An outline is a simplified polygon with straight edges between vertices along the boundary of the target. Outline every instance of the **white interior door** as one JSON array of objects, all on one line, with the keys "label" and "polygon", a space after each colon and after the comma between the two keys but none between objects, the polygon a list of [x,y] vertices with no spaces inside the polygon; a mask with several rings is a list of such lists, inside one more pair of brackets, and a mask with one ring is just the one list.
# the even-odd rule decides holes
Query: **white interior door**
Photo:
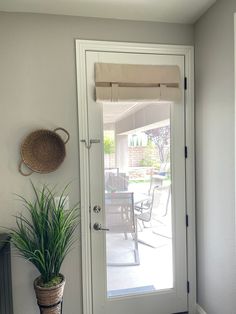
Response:
[{"label": "white interior door", "polygon": [[[103,52],[87,51],[86,56],[88,130],[89,138],[95,142],[89,150],[90,197],[91,249],[91,269],[93,305],[93,314],[118,314],[122,313],[131,314],[165,314],[178,313],[187,311],[186,220],[185,197],[185,158],[184,154],[185,142],[185,124],[184,91],[182,99],[179,103],[155,103],[99,104],[95,102],[94,64],[98,62],[132,64],[178,65],[181,72],[181,83],[184,90],[184,56]],[[94,224],[98,227],[111,230],[95,230]]]}]

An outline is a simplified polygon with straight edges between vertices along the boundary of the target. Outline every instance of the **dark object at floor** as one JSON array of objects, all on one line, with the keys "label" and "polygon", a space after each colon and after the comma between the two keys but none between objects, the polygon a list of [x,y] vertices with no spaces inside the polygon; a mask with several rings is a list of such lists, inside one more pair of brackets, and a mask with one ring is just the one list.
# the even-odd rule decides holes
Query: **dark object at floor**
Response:
[{"label": "dark object at floor", "polygon": [[12,290],[12,286],[11,265],[11,258],[10,243],[8,242],[10,238],[9,235],[5,234],[0,234],[0,314],[13,314]]}]

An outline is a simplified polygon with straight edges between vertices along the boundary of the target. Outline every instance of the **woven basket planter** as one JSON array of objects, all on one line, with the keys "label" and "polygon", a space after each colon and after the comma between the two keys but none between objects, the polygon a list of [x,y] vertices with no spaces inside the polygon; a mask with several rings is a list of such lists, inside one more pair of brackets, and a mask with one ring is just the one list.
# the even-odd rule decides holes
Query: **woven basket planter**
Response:
[{"label": "woven basket planter", "polygon": [[63,279],[61,283],[56,286],[50,287],[51,288],[46,288],[42,287],[37,284],[40,279],[40,277],[36,278],[34,282],[34,287],[36,295],[38,305],[40,309],[40,313],[43,314],[61,314],[62,312],[62,304],[64,288],[65,284],[65,280],[64,276],[60,274],[60,275]]}]

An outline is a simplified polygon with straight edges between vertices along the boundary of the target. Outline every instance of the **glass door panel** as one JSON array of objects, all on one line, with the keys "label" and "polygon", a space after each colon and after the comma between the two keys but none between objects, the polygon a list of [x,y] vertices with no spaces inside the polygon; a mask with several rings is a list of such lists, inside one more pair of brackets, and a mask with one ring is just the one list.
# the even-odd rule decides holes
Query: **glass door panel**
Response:
[{"label": "glass door panel", "polygon": [[[119,114],[116,106],[107,104],[103,106],[104,150],[104,176],[106,225],[109,230],[106,234],[107,287],[107,296],[110,298],[135,294],[143,294],[173,288],[173,266],[171,186],[171,144],[170,103],[165,103],[135,105],[119,104]],[[149,113],[150,120],[146,119],[145,123],[140,124],[138,128],[130,126],[130,121],[134,121],[134,125],[138,124],[135,117],[145,113]]]}]

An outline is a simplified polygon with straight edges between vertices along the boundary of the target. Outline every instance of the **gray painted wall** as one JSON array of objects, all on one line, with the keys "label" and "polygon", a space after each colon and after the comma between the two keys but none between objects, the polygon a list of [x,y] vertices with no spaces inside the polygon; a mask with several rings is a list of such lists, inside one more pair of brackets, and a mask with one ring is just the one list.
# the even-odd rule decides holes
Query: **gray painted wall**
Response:
[{"label": "gray painted wall", "polygon": [[234,135],[235,122],[234,117],[234,18],[233,14],[236,10],[236,0],[219,1],[195,24],[196,92],[196,176],[197,198],[197,227],[198,257],[197,261],[198,267],[198,302],[208,314],[234,314],[236,310],[236,291],[235,236],[235,174]]},{"label": "gray painted wall", "polygon": [[[10,226],[14,224],[13,214],[23,209],[15,199],[14,193],[22,194],[28,197],[32,195],[29,180],[18,173],[17,168],[19,161],[19,147],[20,143],[27,133],[36,128],[44,127],[52,129],[58,126],[64,127],[71,133],[71,139],[67,146],[67,158],[58,171],[49,175],[32,175],[32,179],[36,184],[39,182],[58,183],[62,186],[72,180],[70,204],[75,203],[79,198],[78,136],[76,90],[75,53],[74,38],[109,40],[192,45],[193,41],[193,27],[189,25],[184,25],[157,23],[118,21],[49,15],[0,13],[0,106],[1,110],[0,123],[1,128],[0,137],[0,145],[1,149],[0,160],[1,185],[0,192],[0,226]],[[20,259],[13,257],[13,282],[14,314],[27,314],[38,313],[36,307],[32,284],[34,278],[37,274],[29,264]],[[74,314],[82,314],[80,244],[78,243],[64,265],[63,272],[68,280],[65,293],[65,313]]]}]

